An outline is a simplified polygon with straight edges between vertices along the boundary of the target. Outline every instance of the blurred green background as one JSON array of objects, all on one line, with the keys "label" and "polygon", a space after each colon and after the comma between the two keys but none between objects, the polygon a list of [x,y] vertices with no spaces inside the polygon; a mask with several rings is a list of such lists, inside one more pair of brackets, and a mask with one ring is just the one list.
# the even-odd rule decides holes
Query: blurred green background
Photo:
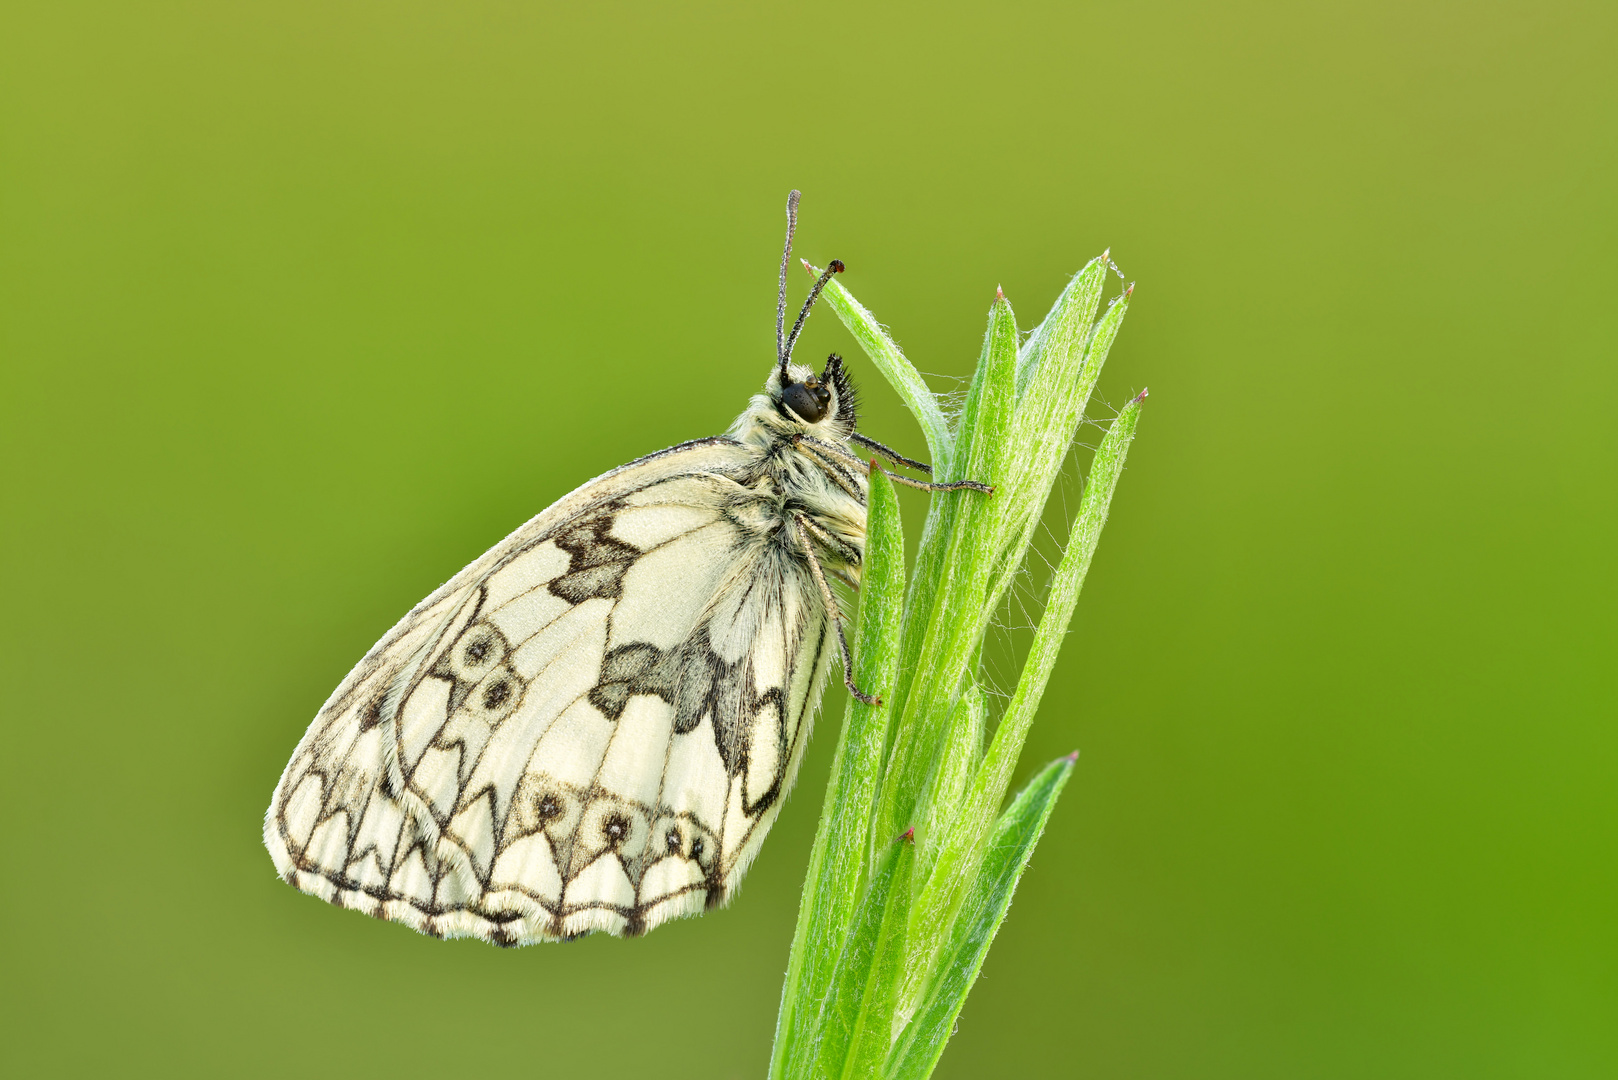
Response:
[{"label": "blurred green background", "polygon": [[[277,882],[258,833],[271,788],[309,718],[347,669],[399,614],[507,531],[591,474],[673,442],[721,431],[767,373],[784,193],[803,188],[802,254],[847,262],[845,280],[944,391],[971,369],[996,283],[1032,327],[1071,272],[1106,246],[1139,288],[1092,413],[1101,420],[1144,384],[1153,394],[1024,770],[1078,746],[1084,753],[939,1070],[942,1077],[1603,1077],[1618,1074],[1618,753],[1613,554],[1618,548],[1617,10],[1610,4],[462,4],[285,2],[9,5],[0,17],[0,513],[6,870],[1,1065],[9,1075],[463,1075],[758,1077],[765,1063],[799,889],[843,697],[834,687],[800,785],[733,908],[629,942],[605,939],[511,951],[436,941],[318,903]],[[918,453],[920,432],[827,312],[812,320],[803,354],[850,353],[873,434]]]}]

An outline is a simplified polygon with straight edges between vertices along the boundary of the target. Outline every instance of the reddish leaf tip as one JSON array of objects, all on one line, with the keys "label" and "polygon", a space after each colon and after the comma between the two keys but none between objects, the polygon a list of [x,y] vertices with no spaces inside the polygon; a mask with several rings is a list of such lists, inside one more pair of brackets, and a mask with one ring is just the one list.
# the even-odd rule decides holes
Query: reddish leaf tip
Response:
[{"label": "reddish leaf tip", "polygon": [[1076,750],[1066,756],[1066,760],[1071,764],[1076,763],[1079,757],[1080,751]]},{"label": "reddish leaf tip", "polygon": [[910,843],[914,843],[914,835],[915,831],[914,827],[912,827],[899,837],[899,840]]},{"label": "reddish leaf tip", "polygon": [[1004,292],[1002,286],[997,284],[996,293],[996,301],[1005,301],[1006,297]]},{"label": "reddish leaf tip", "polygon": [[1131,400],[1132,404],[1144,401],[1149,395],[1149,388],[1143,387],[1142,391]]},{"label": "reddish leaf tip", "polygon": [[1126,299],[1131,296],[1135,285],[1134,281],[1127,285],[1123,295]]}]

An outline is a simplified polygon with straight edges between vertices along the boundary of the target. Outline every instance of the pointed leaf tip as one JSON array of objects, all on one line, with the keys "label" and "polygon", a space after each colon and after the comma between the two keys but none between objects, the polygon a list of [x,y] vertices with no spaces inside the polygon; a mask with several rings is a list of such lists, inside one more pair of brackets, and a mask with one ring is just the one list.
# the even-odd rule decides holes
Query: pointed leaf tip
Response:
[{"label": "pointed leaf tip", "polygon": [[804,270],[812,276],[815,276],[815,270],[808,260],[800,257],[800,263]]},{"label": "pointed leaf tip", "polygon": [[1123,295],[1126,299],[1131,295],[1136,284],[1132,282],[1127,285]]},{"label": "pointed leaf tip", "polygon": [[914,844],[914,835],[915,831],[914,827],[911,827],[898,838],[898,840]]},{"label": "pointed leaf tip", "polygon": [[1071,764],[1076,763],[1080,755],[1080,751],[1076,749],[1076,750],[1067,755],[1065,760]]},{"label": "pointed leaf tip", "polygon": [[1002,301],[1006,300],[1006,297],[1001,286],[997,284],[996,291],[996,301]]},{"label": "pointed leaf tip", "polygon": [[1131,400],[1131,403],[1138,403],[1144,401],[1149,395],[1149,388],[1143,387],[1142,391]]}]

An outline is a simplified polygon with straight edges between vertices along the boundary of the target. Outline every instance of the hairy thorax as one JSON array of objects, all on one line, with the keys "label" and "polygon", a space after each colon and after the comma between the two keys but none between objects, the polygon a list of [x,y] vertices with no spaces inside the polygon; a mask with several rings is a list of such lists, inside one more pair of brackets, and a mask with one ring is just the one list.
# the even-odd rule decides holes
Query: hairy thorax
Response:
[{"label": "hairy thorax", "polygon": [[752,535],[758,542],[776,546],[801,561],[803,544],[794,517],[802,515],[816,529],[834,539],[835,543],[816,542],[816,554],[825,569],[857,585],[859,579],[866,533],[865,477],[850,472],[833,478],[821,462],[799,450],[789,438],[777,438],[759,451],[746,475],[736,477],[736,486],[726,516],[746,535]]}]

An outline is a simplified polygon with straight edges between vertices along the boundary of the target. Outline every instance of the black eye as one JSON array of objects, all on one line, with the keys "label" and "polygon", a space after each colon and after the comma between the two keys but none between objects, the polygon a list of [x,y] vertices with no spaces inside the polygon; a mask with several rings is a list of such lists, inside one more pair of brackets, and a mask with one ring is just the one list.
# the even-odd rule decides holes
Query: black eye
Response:
[{"label": "black eye", "polygon": [[825,417],[830,398],[830,394],[826,387],[804,383],[793,383],[785,388],[782,394],[782,402],[807,423],[818,423]]}]

